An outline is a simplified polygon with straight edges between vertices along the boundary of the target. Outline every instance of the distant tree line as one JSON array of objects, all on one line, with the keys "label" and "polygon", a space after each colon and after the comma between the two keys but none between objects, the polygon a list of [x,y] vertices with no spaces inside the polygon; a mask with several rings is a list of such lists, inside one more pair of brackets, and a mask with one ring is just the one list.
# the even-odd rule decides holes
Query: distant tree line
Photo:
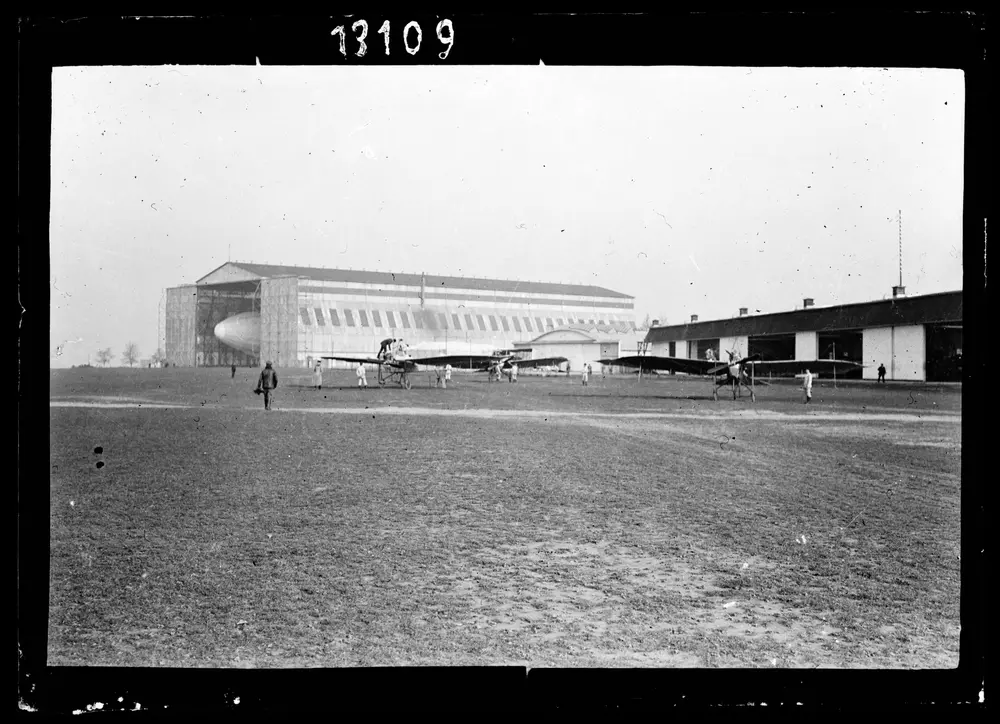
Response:
[{"label": "distant tree line", "polygon": [[[140,353],[138,345],[130,340],[125,346],[121,355],[122,364],[131,367],[138,363]],[[111,348],[105,348],[98,351],[96,355],[97,366],[106,367],[110,365],[115,357]],[[157,350],[156,354],[154,354],[151,361],[157,364],[163,362],[164,356],[161,350]]]}]

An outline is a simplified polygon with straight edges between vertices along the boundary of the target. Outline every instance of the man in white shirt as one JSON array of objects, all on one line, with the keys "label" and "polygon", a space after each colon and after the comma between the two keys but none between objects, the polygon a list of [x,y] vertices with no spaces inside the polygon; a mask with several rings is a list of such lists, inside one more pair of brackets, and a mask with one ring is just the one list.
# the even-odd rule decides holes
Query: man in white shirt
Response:
[{"label": "man in white shirt", "polygon": [[358,387],[363,387],[367,388],[366,371],[363,363],[359,363],[356,369],[356,373],[358,380]]},{"label": "man in white shirt", "polygon": [[806,369],[804,374],[803,383],[803,388],[805,395],[805,403],[808,404],[811,400],[812,392],[813,376],[809,369]]}]

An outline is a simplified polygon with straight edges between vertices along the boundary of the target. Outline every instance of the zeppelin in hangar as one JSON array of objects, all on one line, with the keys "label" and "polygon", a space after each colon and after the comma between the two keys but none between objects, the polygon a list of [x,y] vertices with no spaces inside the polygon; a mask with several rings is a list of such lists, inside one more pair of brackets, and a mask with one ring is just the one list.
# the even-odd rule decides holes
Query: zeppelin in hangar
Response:
[{"label": "zeppelin in hangar", "polygon": [[224,344],[238,351],[257,357],[260,353],[261,329],[261,321],[260,314],[256,312],[243,312],[227,318],[216,325],[214,329],[214,336]]}]

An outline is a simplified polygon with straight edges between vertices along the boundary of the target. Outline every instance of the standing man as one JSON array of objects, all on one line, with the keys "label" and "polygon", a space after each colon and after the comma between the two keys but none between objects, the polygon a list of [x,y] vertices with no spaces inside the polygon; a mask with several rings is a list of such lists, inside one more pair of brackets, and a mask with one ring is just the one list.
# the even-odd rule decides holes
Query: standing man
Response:
[{"label": "standing man", "polygon": [[878,370],[878,378],[877,383],[885,383],[886,367],[885,369],[884,364],[880,363]]},{"label": "standing man", "polygon": [[314,368],[313,377],[313,382],[317,389],[321,389],[322,385],[322,377],[321,364],[318,360]]},{"label": "standing man", "polygon": [[358,380],[358,387],[361,388],[362,387],[367,388],[366,371],[364,364],[359,362],[356,369],[356,373]]},{"label": "standing man", "polygon": [[380,359],[385,359],[389,354],[393,344],[397,341],[392,338],[388,338],[381,341],[380,349],[376,357]]},{"label": "standing man", "polygon": [[235,377],[236,370],[236,366],[234,362],[231,366],[231,379]]},{"label": "standing man", "polygon": [[267,361],[265,367],[262,371],[258,381],[257,392],[262,392],[264,396],[265,410],[270,411],[272,402],[273,394],[278,385],[278,378],[271,361]]},{"label": "standing man", "polygon": [[805,403],[807,404],[811,401],[812,391],[813,376],[809,369],[806,369],[804,375],[803,384],[803,388],[805,396]]},{"label": "standing man", "polygon": [[581,374],[582,382],[583,387],[588,385],[588,369],[586,365],[583,365]]},{"label": "standing man", "polygon": [[590,365],[588,362],[587,367],[587,372],[588,378],[593,375],[591,363]]},{"label": "standing man", "polygon": [[510,381],[516,383],[517,381],[518,367],[516,363],[511,364],[511,376]]},{"label": "standing man", "polygon": [[451,381],[452,367],[449,363],[445,367],[444,385],[442,386],[445,388],[447,387],[447,383]]}]

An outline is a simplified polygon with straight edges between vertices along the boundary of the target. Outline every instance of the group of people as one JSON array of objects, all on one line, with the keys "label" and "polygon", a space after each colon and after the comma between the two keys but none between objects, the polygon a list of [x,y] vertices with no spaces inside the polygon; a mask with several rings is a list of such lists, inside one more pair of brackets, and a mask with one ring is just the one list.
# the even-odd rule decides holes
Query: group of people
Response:
[{"label": "group of people", "polygon": [[377,359],[384,360],[406,355],[407,346],[403,339],[386,338],[380,344],[380,348],[377,354]]},{"label": "group of people", "polygon": [[[271,361],[267,361],[260,375],[255,392],[264,396],[265,410],[271,410],[274,391],[278,385],[278,377]],[[490,382],[495,375],[498,381],[505,372],[509,382],[517,382],[518,368],[515,362],[505,371],[497,361],[490,368]],[[814,375],[806,368],[803,377],[803,390],[806,404],[811,403]],[[452,367],[449,363],[443,370],[438,370],[435,385],[447,389],[447,383],[451,381]],[[393,345],[403,345],[402,340],[383,340],[379,355],[379,359],[385,359],[390,350],[401,350],[399,346],[394,348]],[[359,388],[368,388],[365,365],[359,361],[356,370]],[[589,378],[592,373],[592,366],[588,364],[583,367],[581,374],[582,386],[588,386]],[[322,386],[322,375],[320,363],[317,363],[314,370],[314,381],[318,389]],[[886,370],[883,363],[878,366],[878,376],[877,383],[885,384]],[[232,374],[235,378],[235,365],[232,365]]]},{"label": "group of people", "polygon": [[452,365],[448,364],[442,369],[436,369],[435,388],[439,385],[445,390],[447,387],[447,383],[451,381],[452,369]]}]

